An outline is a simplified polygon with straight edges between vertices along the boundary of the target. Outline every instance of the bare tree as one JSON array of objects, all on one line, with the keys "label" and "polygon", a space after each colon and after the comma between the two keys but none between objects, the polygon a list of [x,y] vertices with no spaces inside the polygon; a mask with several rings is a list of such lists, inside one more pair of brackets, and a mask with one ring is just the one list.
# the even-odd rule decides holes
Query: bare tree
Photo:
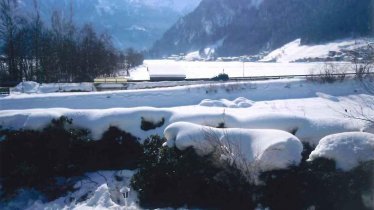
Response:
[{"label": "bare tree", "polygon": [[19,15],[18,6],[18,0],[0,0],[0,38],[4,43],[4,53],[6,57],[8,69],[8,74],[10,75],[10,79],[16,81],[22,79],[22,72],[19,71],[17,67],[17,63],[16,59],[17,55],[16,42],[16,35],[19,30],[20,26],[24,19]]}]

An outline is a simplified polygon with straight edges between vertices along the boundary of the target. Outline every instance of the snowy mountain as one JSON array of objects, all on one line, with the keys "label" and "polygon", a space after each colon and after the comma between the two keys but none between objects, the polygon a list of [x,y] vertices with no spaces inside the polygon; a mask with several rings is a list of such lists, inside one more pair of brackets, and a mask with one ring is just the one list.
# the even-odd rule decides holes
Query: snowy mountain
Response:
[{"label": "snowy mountain", "polygon": [[373,31],[373,0],[301,0],[202,0],[201,4],[192,12],[182,18],[165,33],[162,39],[156,42],[150,54],[157,57],[173,54],[191,52],[207,48],[223,39],[223,43],[215,51],[221,56],[228,56],[248,54],[256,54],[263,50],[272,50],[292,41],[301,38],[302,44],[309,43],[319,43],[343,38],[372,35]]},{"label": "snowy mountain", "polygon": [[[39,7],[44,20],[48,23],[51,15],[54,10],[60,10],[67,17],[70,13],[70,9],[72,6],[74,14],[73,18],[75,22],[81,25],[85,23],[92,23],[100,31],[105,31],[113,36],[113,40],[117,47],[122,48],[132,47],[141,50],[148,48],[153,44],[155,40],[159,39],[165,31],[169,28],[182,16],[193,10],[200,2],[200,0],[190,0],[186,1],[174,0],[38,0]],[[32,0],[21,0],[19,5],[24,9],[26,14],[32,13],[34,5]]]}]

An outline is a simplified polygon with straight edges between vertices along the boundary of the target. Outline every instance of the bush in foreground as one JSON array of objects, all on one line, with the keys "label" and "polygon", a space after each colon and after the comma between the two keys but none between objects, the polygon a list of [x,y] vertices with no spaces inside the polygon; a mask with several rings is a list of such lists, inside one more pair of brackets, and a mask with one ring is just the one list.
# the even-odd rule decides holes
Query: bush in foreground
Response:
[{"label": "bush in foreground", "polygon": [[363,163],[354,170],[347,172],[336,170],[335,161],[324,159],[318,159],[312,162],[306,161],[312,149],[305,144],[302,163],[298,166],[293,166],[287,169],[264,172],[259,177],[262,184],[256,185],[248,183],[241,173],[234,167],[220,163],[213,156],[199,157],[191,148],[181,152],[175,148],[166,148],[161,146],[164,140],[157,137],[153,137],[144,144],[144,156],[141,160],[139,170],[132,180],[132,187],[139,192],[140,206],[147,208],[178,207],[218,209],[253,209],[258,206],[267,207],[273,210],[294,210],[307,209],[313,207],[317,209],[359,209],[368,210],[373,208],[373,193],[374,162]]},{"label": "bush in foreground", "polygon": [[108,130],[99,141],[91,141],[87,130],[74,128],[72,126],[72,121],[64,117],[59,118],[61,119],[53,120],[50,125],[41,131],[20,130],[20,131],[0,130],[0,151],[1,155],[0,174],[0,180],[5,197],[11,197],[19,188],[35,188],[45,193],[48,198],[52,199],[57,197],[67,191],[69,191],[74,183],[71,179],[58,179],[67,181],[61,186],[57,186],[56,177],[63,177],[70,178],[76,176],[80,176],[87,172],[102,170],[118,170],[126,168],[133,169],[137,166],[138,162],[142,153],[142,149],[136,138],[125,132],[113,127]]},{"label": "bush in foreground", "polygon": [[153,136],[144,143],[144,155],[140,163],[138,173],[132,178],[132,187],[139,193],[140,205],[145,208],[179,207],[186,206],[190,208],[237,209],[255,209],[251,198],[252,190],[251,186],[241,174],[238,170],[227,165],[218,164],[211,156],[201,157],[196,154],[192,148],[182,151],[173,148],[161,147],[165,140],[157,136]]}]

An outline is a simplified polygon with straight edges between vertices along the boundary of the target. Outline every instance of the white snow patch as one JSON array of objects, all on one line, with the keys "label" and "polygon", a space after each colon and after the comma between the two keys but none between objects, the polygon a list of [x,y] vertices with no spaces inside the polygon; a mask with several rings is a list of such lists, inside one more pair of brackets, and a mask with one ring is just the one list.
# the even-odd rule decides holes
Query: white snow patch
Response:
[{"label": "white snow patch", "polygon": [[294,61],[305,58],[315,58],[319,57],[322,58],[326,58],[330,51],[339,51],[343,49],[349,50],[364,46],[368,43],[364,39],[354,40],[340,40],[324,44],[316,45],[301,45],[301,39],[297,39],[271,52],[260,61],[265,62],[274,61],[282,63],[286,63]]},{"label": "white snow patch", "polygon": [[247,108],[251,107],[254,103],[254,102],[243,97],[240,97],[232,101],[225,99],[216,100],[206,99],[202,101],[199,105],[201,106],[214,107],[218,107],[237,108]]},{"label": "white snow patch", "polygon": [[22,82],[17,85],[16,87],[12,88],[11,89],[11,94],[19,94],[21,93],[34,94],[61,92],[91,92],[95,90],[95,88],[92,83],[52,83],[40,84],[36,82],[30,81],[25,81],[27,82]]},{"label": "white snow patch", "polygon": [[341,133],[327,136],[321,140],[316,148],[310,155],[309,160],[312,161],[317,158],[321,157],[335,160],[338,168],[347,171],[352,169],[358,166],[362,162],[374,160],[374,135],[372,134],[360,132],[350,132],[346,133]]},{"label": "white snow patch", "polygon": [[228,129],[220,129],[184,122],[178,122],[170,125],[164,130],[164,135],[167,140],[166,144],[170,147],[176,147],[182,151],[192,146],[200,156],[209,154],[217,149],[221,154],[221,158],[237,165],[243,171],[247,173],[250,166],[252,172],[259,172],[286,168],[291,165],[298,165],[301,160],[301,154],[303,147],[299,139],[287,132],[276,130],[270,130],[240,129],[236,128]]}]

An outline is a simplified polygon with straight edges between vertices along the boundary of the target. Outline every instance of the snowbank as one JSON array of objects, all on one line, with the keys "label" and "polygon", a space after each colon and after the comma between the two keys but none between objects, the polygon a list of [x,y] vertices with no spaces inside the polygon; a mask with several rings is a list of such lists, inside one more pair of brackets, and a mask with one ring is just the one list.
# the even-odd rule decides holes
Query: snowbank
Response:
[{"label": "snowbank", "polygon": [[87,93],[67,93],[29,94],[11,95],[0,99],[0,109],[21,109],[44,108],[55,108],[90,109],[99,109],[125,107],[150,106],[155,107],[168,107],[192,105],[199,104],[202,100],[207,99],[218,100],[224,98],[224,99],[233,100],[239,97],[243,97],[258,102],[258,101],[288,99],[300,99],[316,97],[316,92],[319,92],[335,96],[346,96],[352,94],[366,93],[364,88],[360,82],[352,80],[347,80],[341,83],[325,84],[313,83],[298,79],[283,79],[285,80],[234,82],[186,86],[180,87],[161,88],[142,90],[134,90],[114,91]]},{"label": "snowbank", "polygon": [[[328,135],[342,132],[359,131],[363,129],[367,124],[361,121],[341,118],[325,117],[321,117],[315,118],[298,116],[291,114],[284,114],[260,112],[257,110],[250,112],[252,108],[246,109],[236,109],[212,107],[196,106],[189,107],[161,108],[142,107],[134,108],[123,108],[92,110],[77,110],[56,108],[52,109],[10,110],[0,111],[0,127],[17,130],[22,129],[41,130],[46,126],[54,119],[65,116],[73,120],[73,125],[91,131],[92,139],[100,139],[102,135],[110,126],[114,126],[129,133],[143,140],[151,135],[157,134],[162,135],[165,127],[175,122],[188,122],[213,127],[217,127],[222,125],[228,128],[267,129],[273,129],[285,131],[293,134],[298,137],[302,141],[311,145],[317,145],[320,139]],[[165,122],[160,126],[147,131],[141,129],[142,120],[155,124]]]},{"label": "snowbank", "polygon": [[13,94],[13,92],[28,93],[37,93],[39,89],[40,84],[35,82],[29,81],[25,82],[22,82],[17,85],[17,86],[12,89],[11,90]]},{"label": "snowbank", "polygon": [[298,138],[286,132],[277,130],[267,130],[239,129],[235,128],[231,129],[220,129],[184,122],[170,124],[164,131],[164,135],[167,140],[167,146],[172,147],[176,147],[181,150],[192,147],[201,155],[205,155],[209,154],[217,149],[222,154],[221,158],[228,160],[232,163],[235,163],[239,168],[248,172],[248,167],[258,172],[286,168],[291,165],[296,165],[300,163],[303,146]]},{"label": "snowbank", "polygon": [[206,99],[199,103],[200,106],[214,107],[218,107],[237,108],[247,108],[251,107],[254,103],[254,102],[247,99],[243,97],[240,97],[232,101],[225,99],[216,100]]},{"label": "snowbank", "polygon": [[15,87],[11,89],[11,94],[24,93],[30,94],[39,93],[37,94],[44,93],[65,92],[91,92],[95,90],[95,88],[92,83],[52,83],[40,84],[35,82],[29,81],[25,82],[20,83]]},{"label": "snowbank", "polygon": [[352,169],[358,166],[362,162],[374,160],[374,136],[373,134],[357,132],[351,132],[347,133],[341,133],[327,136],[321,140],[316,148],[310,155],[309,160],[312,161],[317,158],[321,157],[335,160],[338,168],[347,171]]}]

